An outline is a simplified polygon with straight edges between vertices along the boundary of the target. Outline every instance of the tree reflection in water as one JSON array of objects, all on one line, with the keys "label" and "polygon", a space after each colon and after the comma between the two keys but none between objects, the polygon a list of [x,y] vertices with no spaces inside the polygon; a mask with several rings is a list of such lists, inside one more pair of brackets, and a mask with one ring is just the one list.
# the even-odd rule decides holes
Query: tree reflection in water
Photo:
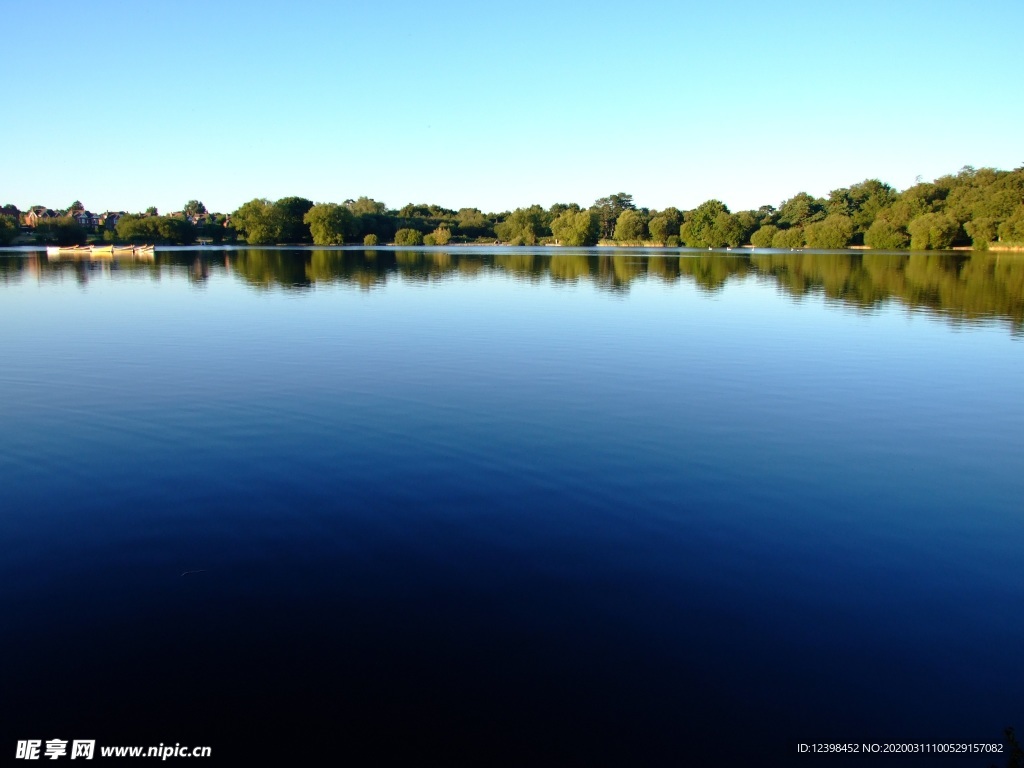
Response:
[{"label": "tree reflection in water", "polygon": [[[110,275],[150,272],[157,279],[164,270],[181,270],[194,282],[206,281],[211,275],[233,273],[256,289],[307,290],[318,284],[349,284],[368,291],[384,286],[392,279],[423,282],[452,277],[470,279],[489,273],[502,273],[522,281],[587,282],[603,290],[628,291],[637,281],[692,282],[701,292],[718,292],[731,280],[768,279],[794,298],[816,293],[848,305],[868,309],[894,299],[909,308],[926,310],[956,320],[994,318],[1009,321],[1016,334],[1024,325],[1024,254],[982,252],[960,253],[913,252],[906,254],[876,252],[711,254],[665,253],[635,250],[550,248],[410,250],[378,249],[240,249],[225,251],[158,251],[154,261],[120,261]],[[7,283],[28,279],[43,281],[65,275],[81,280],[96,276],[92,265],[80,261],[48,260],[44,255],[0,257],[0,282]]]}]

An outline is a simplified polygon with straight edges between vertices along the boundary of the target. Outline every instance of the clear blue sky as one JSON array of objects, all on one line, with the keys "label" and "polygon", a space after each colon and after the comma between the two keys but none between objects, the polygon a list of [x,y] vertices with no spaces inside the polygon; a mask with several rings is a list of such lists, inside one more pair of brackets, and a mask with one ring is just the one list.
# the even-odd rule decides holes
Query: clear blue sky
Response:
[{"label": "clear blue sky", "polygon": [[176,210],[193,197],[217,211],[231,211],[250,198],[299,195],[321,202],[368,195],[396,208],[410,201],[498,211],[536,203],[579,202],[625,190],[642,206],[690,208],[714,196],[736,210],[777,203],[803,190],[816,195],[872,177],[900,188],[972,165],[1011,168],[1024,164],[1024,58],[1019,50],[1024,8],[1021,0],[838,3],[686,2],[577,3],[527,0],[512,5],[450,0],[424,2],[118,2],[94,0],[86,5],[60,1],[7,14],[0,51],[7,89],[0,126],[0,204],[66,206],[78,198],[91,210]]}]

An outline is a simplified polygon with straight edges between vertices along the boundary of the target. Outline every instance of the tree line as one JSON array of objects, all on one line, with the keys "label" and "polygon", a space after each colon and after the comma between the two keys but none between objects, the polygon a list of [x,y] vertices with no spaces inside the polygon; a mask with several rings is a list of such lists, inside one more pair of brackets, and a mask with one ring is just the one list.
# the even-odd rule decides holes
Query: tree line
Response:
[{"label": "tree line", "polygon": [[824,199],[801,192],[775,206],[766,204],[755,210],[733,212],[720,200],[708,200],[690,211],[671,207],[659,211],[636,206],[631,194],[617,193],[599,199],[586,209],[575,203],[525,207],[499,213],[485,213],[476,208],[450,209],[424,203],[390,211],[383,203],[364,197],[341,204],[319,203],[295,196],[274,202],[264,199],[251,200],[231,215],[231,223],[248,244],[297,243],[331,245],[347,243],[413,245],[443,245],[453,242],[498,242],[514,245],[552,243],[570,246],[592,246],[601,242],[699,248],[754,247],[784,249],[839,249],[858,246],[887,250],[909,249],[942,249],[969,245],[982,251],[995,242],[1024,246],[1024,167],[1009,171],[964,167],[957,173],[918,183],[901,193],[875,178],[834,190]]},{"label": "tree line", "polygon": [[[405,246],[484,242],[524,245],[551,243],[570,246],[590,246],[602,243],[700,248],[751,247],[783,249],[837,249],[862,246],[879,250],[921,250],[971,246],[982,251],[994,243],[1024,246],[1024,166],[1011,171],[964,166],[958,173],[919,183],[901,192],[874,178],[815,197],[803,191],[778,204],[733,213],[723,201],[709,199],[690,211],[671,207],[659,210],[636,206],[632,195],[620,192],[599,199],[586,208],[574,203],[557,203],[547,208],[537,205],[489,214],[477,208],[450,209],[430,204],[409,204],[396,210],[366,196],[337,203],[317,203],[302,197],[287,197],[274,201],[257,197],[229,214],[209,214],[199,226],[183,213],[203,204],[192,200],[181,213],[160,217],[154,208],[143,214],[124,216],[103,237],[119,241],[188,244],[201,240],[252,244],[375,245],[389,243]],[[41,242],[84,242],[87,236],[73,220],[55,220],[36,227]],[[0,225],[0,244],[18,229],[7,220]]]}]

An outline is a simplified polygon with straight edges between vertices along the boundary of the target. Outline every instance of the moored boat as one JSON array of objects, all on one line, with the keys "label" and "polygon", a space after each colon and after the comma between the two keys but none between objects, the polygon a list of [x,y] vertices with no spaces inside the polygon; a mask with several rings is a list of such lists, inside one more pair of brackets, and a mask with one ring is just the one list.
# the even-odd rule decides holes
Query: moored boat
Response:
[{"label": "moored boat", "polygon": [[122,256],[141,255],[150,256],[154,254],[155,248],[152,244],[130,245],[112,245],[105,245],[47,246],[46,251],[48,256],[65,256],[69,255],[80,256]]},{"label": "moored boat", "polygon": [[47,246],[46,251],[47,255],[74,254],[89,254],[93,251],[90,246],[84,246],[76,245],[74,246]]}]

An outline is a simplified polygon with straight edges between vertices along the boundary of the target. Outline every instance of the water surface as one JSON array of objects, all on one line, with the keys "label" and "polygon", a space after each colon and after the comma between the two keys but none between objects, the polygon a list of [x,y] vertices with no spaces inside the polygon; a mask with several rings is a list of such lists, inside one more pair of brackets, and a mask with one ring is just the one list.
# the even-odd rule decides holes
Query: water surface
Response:
[{"label": "water surface", "polygon": [[[0,607],[9,624],[0,641],[4,750],[21,738],[94,738],[104,744],[210,744],[223,764],[269,753],[283,760],[334,757],[373,764],[395,754],[417,761],[606,764],[819,764],[794,752],[797,742],[999,742],[1007,724],[1024,730],[1024,581],[1021,576],[1024,433],[1024,259],[1003,255],[754,253],[669,256],[602,249],[225,250],[159,251],[154,262],[49,261],[43,256],[0,257],[0,542]],[[944,764],[990,766],[992,757],[942,759]]]}]

